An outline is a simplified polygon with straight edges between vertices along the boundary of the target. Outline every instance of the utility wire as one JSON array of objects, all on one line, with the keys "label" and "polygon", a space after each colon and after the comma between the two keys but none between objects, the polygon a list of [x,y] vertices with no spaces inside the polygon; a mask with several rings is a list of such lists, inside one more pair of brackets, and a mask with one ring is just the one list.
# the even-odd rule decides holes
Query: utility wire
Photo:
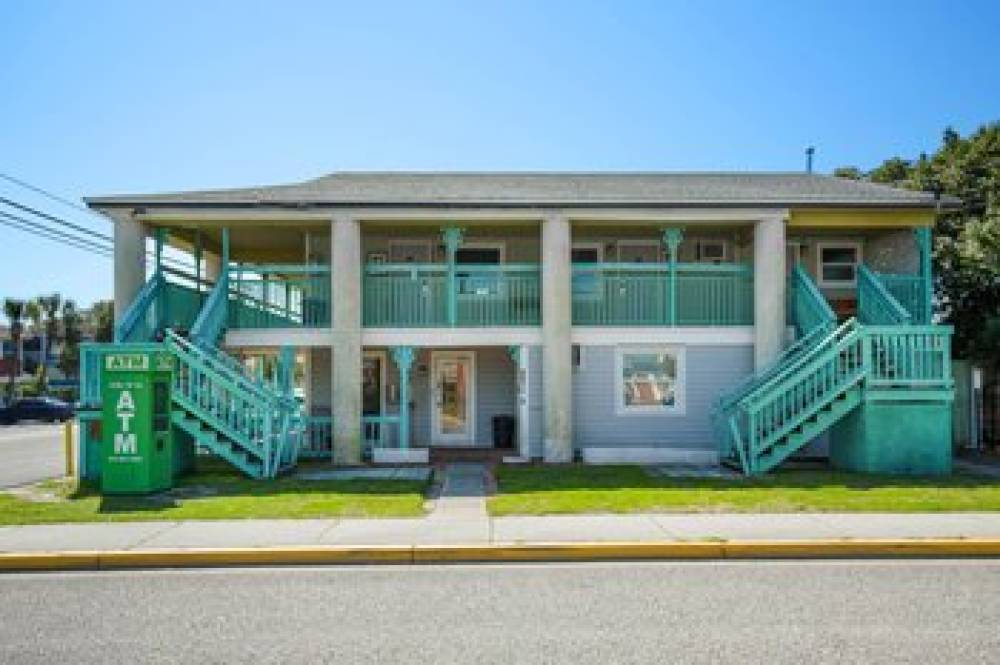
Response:
[{"label": "utility wire", "polygon": [[14,177],[8,174],[0,173],[0,178],[53,200],[67,206],[94,216],[100,217],[106,221],[110,219],[107,215],[76,203],[58,195]]},{"label": "utility wire", "polygon": [[0,197],[0,202],[19,209],[23,212],[29,213],[67,227],[79,232],[95,237],[108,242],[114,242],[112,237],[67,221],[63,219],[9,199],[4,197]]},{"label": "utility wire", "polygon": [[112,249],[95,245],[82,240],[74,239],[70,236],[46,229],[41,229],[20,217],[6,213],[0,211],[0,216],[7,219],[0,219],[1,224],[50,240],[108,258],[113,257]]}]

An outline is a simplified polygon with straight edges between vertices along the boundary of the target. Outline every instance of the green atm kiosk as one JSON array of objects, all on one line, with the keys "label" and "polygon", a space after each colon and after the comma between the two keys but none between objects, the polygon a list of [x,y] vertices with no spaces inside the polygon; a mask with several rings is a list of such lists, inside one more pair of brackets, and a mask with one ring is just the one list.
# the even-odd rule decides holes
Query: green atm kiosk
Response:
[{"label": "green atm kiosk", "polygon": [[109,494],[140,494],[169,489],[172,485],[175,463],[174,443],[170,418],[173,359],[168,352],[155,350],[116,351],[104,355],[101,376],[102,414],[101,469],[101,490]]}]

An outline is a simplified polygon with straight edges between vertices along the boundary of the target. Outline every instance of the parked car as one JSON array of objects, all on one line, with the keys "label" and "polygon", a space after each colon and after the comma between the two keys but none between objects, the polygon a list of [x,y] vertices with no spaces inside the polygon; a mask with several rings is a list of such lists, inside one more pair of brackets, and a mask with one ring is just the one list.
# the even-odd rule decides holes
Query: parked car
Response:
[{"label": "parked car", "polygon": [[63,422],[72,418],[74,414],[74,408],[65,402],[52,397],[35,397],[20,399],[5,407],[0,407],[0,423],[11,424],[23,420],[39,420],[49,422]]}]

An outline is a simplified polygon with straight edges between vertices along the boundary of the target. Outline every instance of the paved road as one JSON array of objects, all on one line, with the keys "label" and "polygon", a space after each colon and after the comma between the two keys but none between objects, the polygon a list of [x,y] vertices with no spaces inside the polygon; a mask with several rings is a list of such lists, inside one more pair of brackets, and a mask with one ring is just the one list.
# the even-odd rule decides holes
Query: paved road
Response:
[{"label": "paved road", "polygon": [[0,663],[116,663],[157,662],[216,663],[565,663],[592,664],[697,662],[778,663],[994,663],[1000,661],[1000,561],[723,562],[258,569],[0,575]]},{"label": "paved road", "polygon": [[63,443],[63,424],[46,424],[24,423],[13,425],[0,425],[0,489],[21,485],[64,474],[65,466]]}]

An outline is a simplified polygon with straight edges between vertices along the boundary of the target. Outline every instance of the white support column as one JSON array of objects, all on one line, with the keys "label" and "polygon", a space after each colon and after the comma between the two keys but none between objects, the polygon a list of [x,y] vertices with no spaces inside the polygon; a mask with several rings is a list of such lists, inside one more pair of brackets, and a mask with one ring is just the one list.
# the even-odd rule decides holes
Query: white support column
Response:
[{"label": "white support column", "polygon": [[543,459],[547,462],[570,462],[573,458],[571,337],[571,225],[564,215],[551,215],[542,222],[542,304],[544,411],[544,438]]},{"label": "white support column", "polygon": [[762,219],[756,223],[754,233],[754,311],[755,333],[754,366],[759,369],[769,364],[780,354],[784,346],[786,325],[785,221],[783,217],[775,216]]},{"label": "white support column", "polygon": [[146,277],[146,264],[145,249],[146,231],[143,225],[134,219],[130,211],[114,211],[109,214],[115,219],[114,232],[114,307],[115,323],[119,322],[145,283]]},{"label": "white support column", "polygon": [[349,216],[339,215],[333,218],[331,225],[331,287],[333,310],[332,373],[333,459],[334,464],[360,464],[362,451],[362,353],[361,330],[361,238],[360,223]]}]

